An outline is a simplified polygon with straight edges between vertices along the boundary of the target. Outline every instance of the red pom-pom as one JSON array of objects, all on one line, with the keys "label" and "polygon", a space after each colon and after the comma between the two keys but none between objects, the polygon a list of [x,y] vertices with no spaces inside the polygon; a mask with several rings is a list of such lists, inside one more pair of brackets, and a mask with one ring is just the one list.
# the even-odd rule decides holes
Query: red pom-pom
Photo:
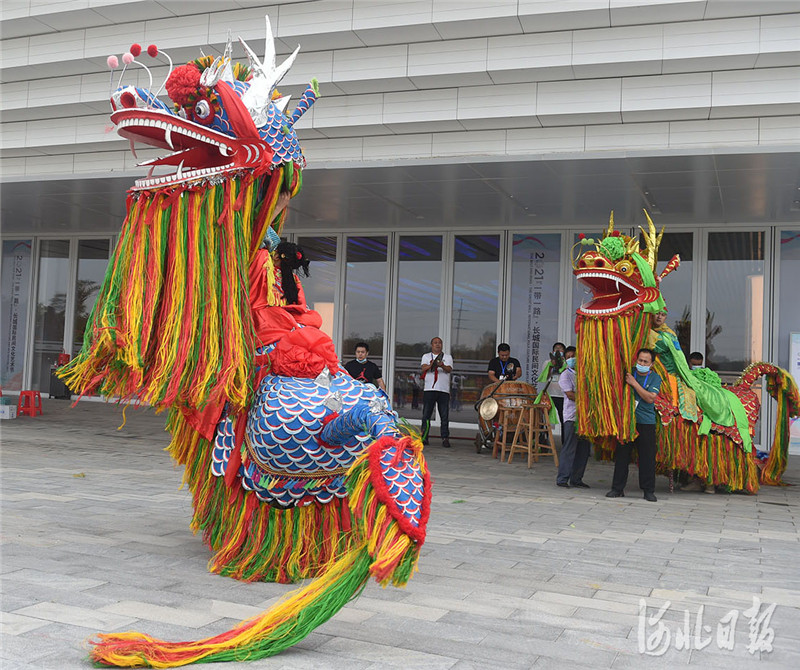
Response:
[{"label": "red pom-pom", "polygon": [[615,230],[615,231],[612,232],[612,236],[615,237],[620,237],[621,234],[620,231]]},{"label": "red pom-pom", "polygon": [[139,43],[133,43],[130,48],[130,52],[134,57],[138,57],[141,53],[142,50],[141,45],[137,44]]},{"label": "red pom-pom", "polygon": [[302,260],[302,253],[300,252],[296,252],[296,256],[297,260]]},{"label": "red pom-pom", "polygon": [[196,94],[199,87],[201,73],[195,64],[187,64],[175,68],[170,75],[166,83],[166,90],[171,100],[181,106],[185,106],[188,102],[190,96]]},{"label": "red pom-pom", "polygon": [[585,239],[585,234],[581,233],[578,235],[578,239],[581,240]]},{"label": "red pom-pom", "polygon": [[158,49],[156,45],[152,44],[147,47],[147,52],[150,57],[155,58],[158,54]]}]

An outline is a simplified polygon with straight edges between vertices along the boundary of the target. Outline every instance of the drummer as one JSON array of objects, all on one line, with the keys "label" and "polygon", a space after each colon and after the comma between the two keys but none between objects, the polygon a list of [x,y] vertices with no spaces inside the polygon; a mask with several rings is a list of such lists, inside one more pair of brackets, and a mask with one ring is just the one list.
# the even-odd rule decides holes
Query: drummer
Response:
[{"label": "drummer", "polygon": [[510,356],[510,346],[506,343],[502,343],[497,346],[498,356],[489,361],[488,368],[488,376],[491,382],[498,382],[504,380],[512,381],[518,379],[522,374],[522,369],[519,360]]}]

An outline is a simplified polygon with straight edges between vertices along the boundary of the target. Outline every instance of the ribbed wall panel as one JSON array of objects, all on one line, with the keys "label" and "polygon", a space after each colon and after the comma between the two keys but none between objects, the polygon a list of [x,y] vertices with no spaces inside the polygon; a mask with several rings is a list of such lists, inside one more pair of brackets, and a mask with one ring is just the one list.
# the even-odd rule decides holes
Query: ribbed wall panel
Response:
[{"label": "ribbed wall panel", "polygon": [[[800,144],[796,115],[800,112],[800,3],[790,0],[752,3],[715,0],[576,0],[568,3],[530,0],[402,0],[318,0],[278,3],[265,9],[253,1],[215,2],[211,13],[206,3],[156,2],[3,2],[1,61],[2,173],[4,177],[77,174],[131,170],[126,143],[108,130],[109,74],[105,68],[106,55],[125,52],[132,42],[156,43],[180,63],[204,53],[219,53],[229,27],[259,52],[263,51],[263,15],[268,10],[284,55],[300,41],[303,50],[280,89],[297,95],[313,75],[320,80],[323,98],[297,125],[311,165],[446,159],[455,156],[514,156],[569,152]],[[148,77],[142,69],[125,74],[124,83],[148,84]],[[152,69],[157,88],[168,70],[158,63]]]}]

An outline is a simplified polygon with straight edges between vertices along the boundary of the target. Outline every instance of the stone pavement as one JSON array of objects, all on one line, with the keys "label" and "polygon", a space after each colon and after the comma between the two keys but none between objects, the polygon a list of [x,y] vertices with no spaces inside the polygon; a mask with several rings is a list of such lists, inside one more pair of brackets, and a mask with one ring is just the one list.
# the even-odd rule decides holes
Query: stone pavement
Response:
[{"label": "stone pavement", "polygon": [[[612,467],[591,461],[585,478],[591,490],[556,488],[552,463],[544,460],[528,471],[521,459],[508,466],[476,453],[470,440],[454,441],[454,448],[445,451],[434,438],[426,453],[435,484],[428,536],[417,574],[405,589],[381,588],[372,582],[359,598],[295,647],[274,658],[220,668],[376,670],[380,668],[646,668],[685,665],[709,668],[800,667],[800,487],[764,487],[757,496],[667,492],[665,478],[658,478],[657,504],[641,500],[633,468],[626,499],[606,500]],[[190,498],[165,452],[164,417],[129,408],[124,429],[120,407],[84,402],[71,410],[67,401],[45,400],[44,416],[0,422],[2,445],[2,668],[66,669],[90,667],[83,640],[98,631],[138,630],[169,639],[196,639],[225,631],[239,620],[261,612],[291,587],[273,584],[245,584],[207,573],[208,550],[189,530]],[[785,479],[800,483],[800,465],[795,456]],[[642,598],[647,604],[646,617],[639,617]]]}]

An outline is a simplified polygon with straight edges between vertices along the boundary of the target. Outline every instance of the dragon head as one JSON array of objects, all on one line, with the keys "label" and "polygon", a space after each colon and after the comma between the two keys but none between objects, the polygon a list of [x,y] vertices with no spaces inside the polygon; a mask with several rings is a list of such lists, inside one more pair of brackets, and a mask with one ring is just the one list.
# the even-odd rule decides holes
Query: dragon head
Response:
[{"label": "dragon head", "polygon": [[[169,151],[167,155],[139,164],[151,168],[148,177],[136,181],[134,190],[152,190],[229,177],[246,172],[261,174],[279,165],[292,163],[301,169],[306,164],[293,125],[315,101],[319,94],[316,81],[311,82],[290,117],[285,112],[290,97],[278,94],[276,87],[293,63],[300,46],[280,65],[276,67],[274,41],[270,21],[267,15],[265,56],[263,64],[244,41],[240,41],[249,57],[249,65],[232,63],[230,38],[222,57],[205,56],[171,70],[165,83],[166,91],[173,104],[172,109],[157,97],[160,92],[132,86],[119,87],[111,96],[112,120],[119,135],[130,140],[132,151],[138,142]],[[123,58],[127,67],[141,52],[141,47],[135,44]],[[163,166],[176,167],[171,174],[153,177],[153,169]],[[159,53],[154,44],[146,52],[153,58]]]},{"label": "dragon head", "polygon": [[606,317],[622,313],[634,308],[641,308],[648,312],[656,312],[665,306],[659,287],[662,278],[677,268],[680,262],[679,256],[674,256],[660,275],[655,275],[658,248],[663,234],[663,228],[658,234],[649,214],[645,212],[649,226],[647,232],[642,228],[646,247],[640,250],[638,239],[627,236],[614,229],[613,211],[608,226],[599,242],[582,236],[578,244],[582,246],[594,245],[594,249],[583,252],[573,263],[573,272],[578,281],[588,288],[592,295],[592,299],[578,308],[578,315],[593,317]]}]

